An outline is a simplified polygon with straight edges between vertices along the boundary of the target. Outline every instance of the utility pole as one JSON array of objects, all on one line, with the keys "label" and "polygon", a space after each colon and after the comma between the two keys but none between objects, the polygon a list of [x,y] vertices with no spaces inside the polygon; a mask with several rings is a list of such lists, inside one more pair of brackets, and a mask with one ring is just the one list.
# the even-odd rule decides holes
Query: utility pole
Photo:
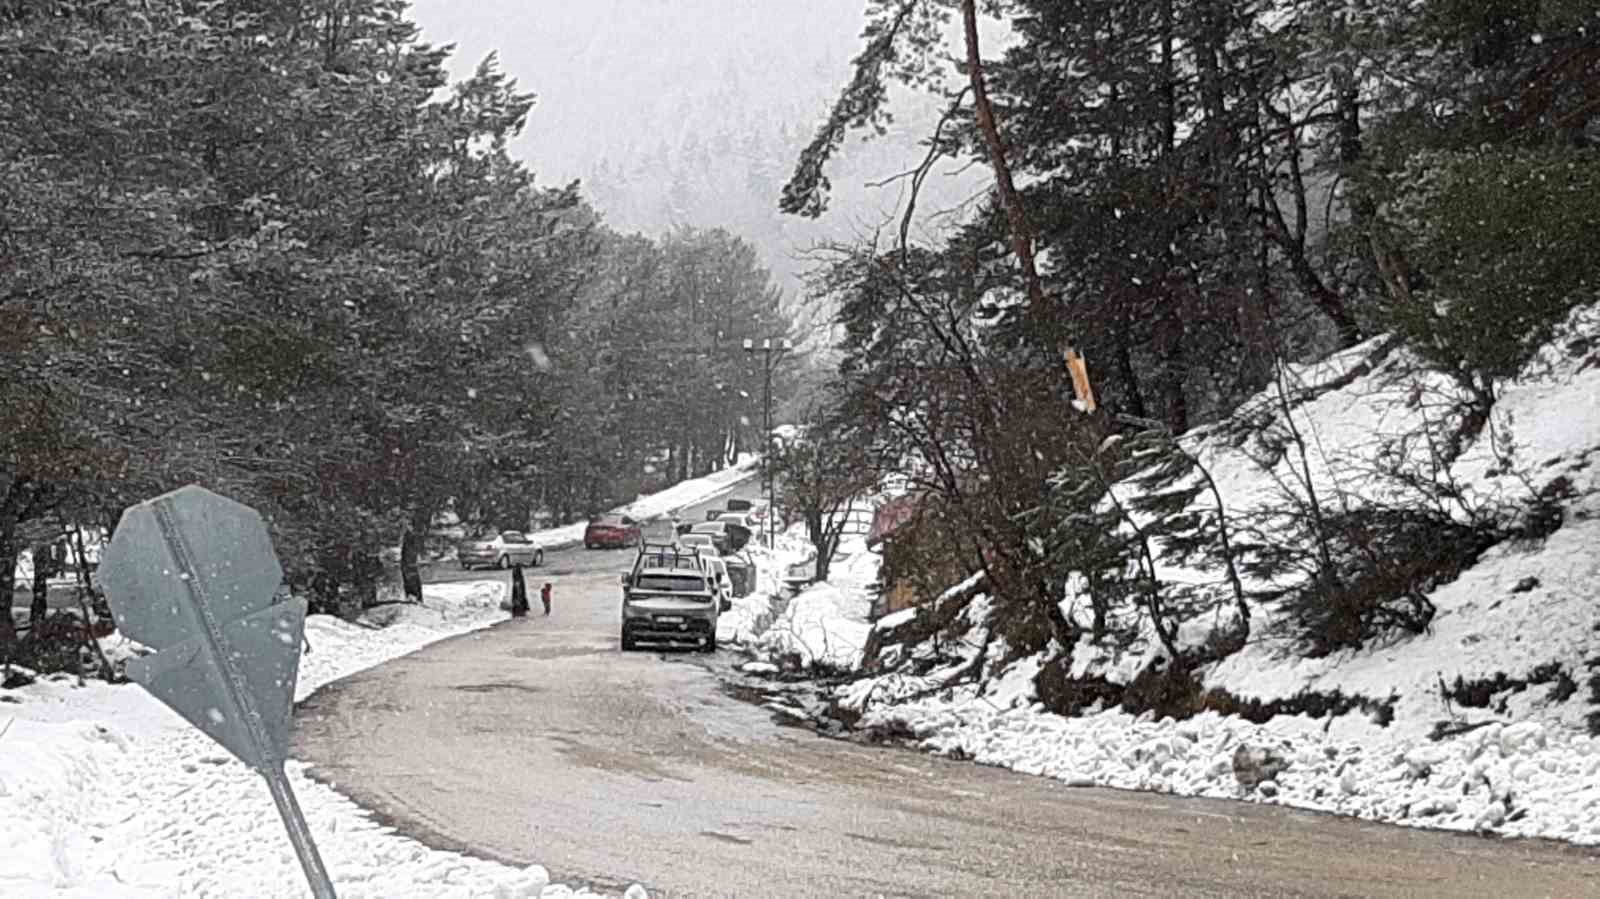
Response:
[{"label": "utility pole", "polygon": [[761,340],[759,346],[754,340],[746,338],[743,342],[743,349],[750,354],[762,353],[763,370],[763,425],[765,437],[763,471],[768,498],[767,539],[769,549],[773,548],[775,539],[774,528],[776,517],[775,492],[775,480],[772,470],[773,441],[772,402],[772,379],[776,366],[784,353],[792,351],[793,342],[786,338],[775,341],[769,338]]}]

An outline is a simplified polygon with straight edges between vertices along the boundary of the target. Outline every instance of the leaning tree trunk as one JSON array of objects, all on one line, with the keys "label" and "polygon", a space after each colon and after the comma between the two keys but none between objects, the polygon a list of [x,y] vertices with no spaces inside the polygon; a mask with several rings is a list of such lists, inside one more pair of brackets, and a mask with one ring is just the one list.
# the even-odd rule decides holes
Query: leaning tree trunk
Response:
[{"label": "leaning tree trunk", "polygon": [[1021,266],[1029,301],[1036,314],[1045,314],[1046,302],[1033,251],[1033,232],[1014,182],[988,94],[982,65],[977,24],[975,0],[962,0],[966,56],[969,80],[973,91],[976,120],[985,141],[994,173],[999,198],[1008,222],[1013,250]]},{"label": "leaning tree trunk", "polygon": [[[994,173],[999,200],[1007,219],[1012,249],[1018,259],[1022,273],[1030,311],[1042,321],[1059,321],[1061,317],[1052,315],[1053,310],[1049,308],[1035,259],[1035,233],[1014,180],[987,89],[980,48],[975,0],[961,0],[969,84],[973,92],[976,123],[985,143]],[[1096,407],[1089,381],[1086,375],[1081,384],[1075,376],[1072,386],[1077,399],[1090,412]],[[1073,356],[1077,337],[1069,331],[1060,342],[1064,355]]]}]

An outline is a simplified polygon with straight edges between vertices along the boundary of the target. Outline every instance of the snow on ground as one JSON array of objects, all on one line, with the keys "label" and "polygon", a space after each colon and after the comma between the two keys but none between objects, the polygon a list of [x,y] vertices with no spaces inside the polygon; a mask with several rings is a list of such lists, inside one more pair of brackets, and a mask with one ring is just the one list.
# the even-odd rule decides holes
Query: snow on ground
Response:
[{"label": "snow on ground", "polygon": [[[1576,492],[1560,529],[1541,541],[1496,545],[1462,576],[1428,594],[1438,611],[1427,634],[1374,641],[1362,649],[1309,660],[1291,651],[1273,607],[1257,607],[1251,642],[1202,674],[1204,683],[1245,699],[1276,700],[1311,691],[1357,695],[1392,704],[1393,719],[1383,724],[1362,710],[1320,718],[1280,715],[1263,724],[1210,711],[1181,722],[1110,709],[1068,718],[1048,712],[1038,702],[1033,680],[1049,656],[1025,658],[991,675],[987,685],[938,688],[964,674],[987,620],[988,603],[981,595],[965,613],[976,630],[944,668],[916,677],[893,673],[863,679],[840,689],[840,704],[863,713],[859,726],[912,734],[921,748],[1072,783],[1277,803],[1408,825],[1550,838],[1600,846],[1600,737],[1589,736],[1586,716],[1596,712],[1590,682],[1600,658],[1600,411],[1600,369],[1589,349],[1600,328],[1600,306],[1576,311],[1568,327],[1522,375],[1500,389],[1491,426],[1447,472],[1476,502],[1515,502],[1561,478]],[[1453,389],[1438,376],[1419,371],[1402,349],[1346,386],[1313,393],[1293,410],[1294,419],[1313,449],[1308,462],[1320,491],[1371,495],[1374,487],[1355,462],[1422,422]],[[1189,448],[1205,462],[1232,512],[1270,501],[1292,475],[1289,457],[1269,471],[1249,456],[1252,446],[1217,431],[1199,434]],[[808,589],[791,630],[866,635],[853,612],[867,603],[866,591],[838,580]],[[1127,652],[1100,649],[1085,640],[1072,651],[1072,672],[1125,684],[1161,651],[1150,641]],[[1498,689],[1487,708],[1466,708],[1445,699],[1442,685],[1495,678],[1527,679],[1543,666],[1542,682]],[[1291,373],[1298,386],[1327,385],[1371,353],[1376,342]],[[1162,566],[1163,580],[1219,584],[1219,573]],[[1282,418],[1271,397],[1261,397],[1257,409]],[[880,628],[903,622],[912,612],[886,618]],[[1063,610],[1084,612],[1069,596]]]},{"label": "snow on ground", "polygon": [[[57,674],[18,690],[0,690],[0,821],[4,822],[8,850],[0,855],[0,894],[9,897],[302,897],[309,892],[263,780],[135,685],[77,684],[75,678]],[[425,897],[549,897],[575,895],[569,887],[551,884],[540,865],[521,869],[428,848],[372,821],[368,813],[323,784],[307,778],[304,766],[290,760],[288,774],[341,899]],[[505,617],[498,607],[504,585],[494,582],[426,585],[424,604],[381,607],[357,624],[322,615],[307,620],[308,653],[302,659],[297,701],[325,684],[447,637],[485,627]],[[125,654],[132,648],[112,637],[109,651]]]},{"label": "snow on ground", "polygon": [[[1401,824],[1557,839],[1600,846],[1600,739],[1528,719],[1511,725],[1493,724],[1437,743],[1371,728],[1360,736],[1342,738],[1323,731],[1327,720],[1279,716],[1264,726],[1210,712],[1180,722],[1110,710],[1070,718],[1050,713],[1036,702],[1033,681],[1041,661],[1036,657],[1017,662],[981,694],[974,687],[958,687],[949,694],[890,705],[892,698],[936,683],[935,678],[878,677],[850,684],[841,700],[848,707],[867,710],[857,726],[912,734],[924,750],[1065,781],[1073,786],[1098,786],[1276,803]],[[1244,787],[1234,771],[1240,748],[1271,753],[1263,775],[1279,764],[1284,768],[1254,787]]]},{"label": "snow on ground", "polygon": [[804,547],[787,535],[779,535],[772,550],[762,545],[750,545],[739,553],[756,568],[756,584],[750,594],[732,599],[732,608],[718,617],[718,641],[723,644],[738,643],[751,645],[772,625],[782,604],[784,592],[783,575],[789,567],[804,558]]},{"label": "snow on ground", "polygon": [[660,492],[639,498],[620,511],[642,521],[669,515],[679,508],[703,502],[756,475],[760,456],[745,453],[737,463],[730,467],[702,478],[689,479]]},{"label": "snow on ground", "polygon": [[756,646],[760,652],[775,657],[797,656],[802,667],[810,668],[818,664],[847,671],[857,666],[871,626],[868,622],[871,609],[871,598],[868,589],[876,578],[881,557],[867,550],[862,538],[852,538],[841,544],[831,566],[829,581],[806,587],[788,603],[783,612],[762,635]]},{"label": "snow on ground", "polygon": [[[1428,594],[1438,609],[1426,636],[1380,643],[1318,659],[1299,659],[1269,639],[1256,640],[1206,673],[1206,684],[1270,701],[1306,690],[1340,690],[1378,699],[1395,697],[1395,717],[1385,732],[1418,739],[1438,721],[1454,718],[1506,722],[1531,718],[1562,729],[1582,729],[1588,690],[1578,690],[1575,701],[1553,698],[1548,684],[1504,695],[1505,714],[1451,706],[1441,697],[1441,684],[1495,677],[1524,678],[1541,666],[1559,665],[1574,682],[1586,682],[1590,660],[1600,660],[1600,606],[1595,603],[1600,586],[1600,466],[1600,429],[1600,368],[1580,354],[1568,354],[1560,337],[1519,378],[1500,387],[1491,426],[1451,468],[1449,475],[1481,502],[1513,502],[1526,499],[1558,478],[1568,481],[1579,498],[1569,503],[1561,529],[1536,544],[1505,542],[1493,548],[1458,579]],[[1413,403],[1419,377],[1390,366],[1322,396],[1302,417],[1331,457],[1359,454],[1378,436],[1416,423],[1421,409]],[[1234,506],[1250,491],[1250,472],[1234,459],[1224,494]],[[1600,334],[1600,306],[1576,311],[1566,333]],[[1213,459],[1223,460],[1228,452],[1216,446],[1208,450]]]}]

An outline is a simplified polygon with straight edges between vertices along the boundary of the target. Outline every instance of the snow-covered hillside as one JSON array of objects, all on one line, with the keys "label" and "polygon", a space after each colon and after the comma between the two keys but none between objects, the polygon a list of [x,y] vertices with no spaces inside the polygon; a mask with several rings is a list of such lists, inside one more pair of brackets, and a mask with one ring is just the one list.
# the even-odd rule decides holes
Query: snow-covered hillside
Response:
[{"label": "snow-covered hillside", "polygon": [[[1600,735],[1600,647],[1600,371],[1600,306],[1581,309],[1517,380],[1501,385],[1489,425],[1447,466],[1427,468],[1440,455],[1413,435],[1449,425],[1445,411],[1456,392],[1447,380],[1422,368],[1407,352],[1379,340],[1289,373],[1285,392],[1269,389],[1229,422],[1191,434],[1184,446],[1214,478],[1230,517],[1270,507],[1307,473],[1325,502],[1421,501],[1372,471],[1399,458],[1460,495],[1441,520],[1464,520],[1485,510],[1515,510],[1542,496],[1560,511],[1535,537],[1500,540],[1457,577],[1426,592],[1436,611],[1423,634],[1394,631],[1349,649],[1310,658],[1281,605],[1256,600],[1247,642],[1196,672],[1201,691],[1185,721],[1119,708],[1117,698],[1167,654],[1147,626],[1131,646],[1091,640],[999,664],[1006,654],[980,579],[973,579],[938,602],[879,621],[874,673],[845,688],[836,699],[863,727],[909,737],[926,749],[1078,783],[1284,803],[1389,821],[1600,843]],[[1231,601],[1217,601],[1179,627],[1182,643],[1195,647],[1236,627]],[[1160,580],[1231,596],[1223,570],[1161,563]],[[936,605],[965,602],[967,607],[938,640],[896,638]],[[1041,703],[1039,674],[1049,668],[1056,691],[1083,686],[1081,714],[1064,718]],[[1291,421],[1305,440],[1307,456],[1267,446]],[[1084,598],[1070,589],[1061,609],[1088,630]],[[970,663],[987,642],[984,677],[973,682]],[[1245,576],[1246,593],[1282,586]],[[1194,506],[1214,512],[1214,499],[1202,492]],[[1126,501],[1137,488],[1125,482],[1115,487]]]}]

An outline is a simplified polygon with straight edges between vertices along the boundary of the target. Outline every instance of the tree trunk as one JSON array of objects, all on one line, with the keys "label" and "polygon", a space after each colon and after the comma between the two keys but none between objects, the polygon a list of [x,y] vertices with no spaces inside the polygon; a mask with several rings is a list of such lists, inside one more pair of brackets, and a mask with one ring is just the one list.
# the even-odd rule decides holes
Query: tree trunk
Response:
[{"label": "tree trunk", "polygon": [[[1362,190],[1355,174],[1365,155],[1362,136],[1360,87],[1351,74],[1339,75],[1338,138],[1340,173],[1352,186],[1350,204],[1351,220],[1358,232],[1365,232],[1368,238],[1371,267],[1393,302],[1410,303],[1409,277],[1403,255],[1390,245],[1376,219],[1377,203],[1367,190]],[[1354,324],[1335,318],[1335,323],[1346,338],[1354,338]]]},{"label": "tree trunk", "polygon": [[[1171,289],[1169,282],[1162,292],[1156,326],[1156,346],[1160,359],[1155,388],[1162,418],[1174,433],[1183,433],[1187,426],[1187,405],[1185,392],[1182,294]],[[1177,191],[1179,182],[1176,157],[1177,131],[1177,78],[1175,52],[1176,25],[1173,0],[1162,0],[1160,9],[1161,69],[1163,77],[1162,162],[1168,181],[1168,191]],[[1176,267],[1174,248],[1176,226],[1169,220],[1167,238],[1162,252],[1166,271],[1171,273]],[[1169,197],[1169,206],[1175,204],[1177,198]]]},{"label": "tree trunk", "polygon": [[10,659],[10,648],[16,637],[16,624],[12,611],[15,589],[15,569],[19,549],[14,540],[15,521],[0,510],[0,657]]},{"label": "tree trunk", "polygon": [[1134,417],[1144,418],[1148,417],[1147,408],[1139,382],[1137,371],[1132,358],[1131,336],[1132,326],[1131,318],[1124,313],[1114,338],[1116,349],[1118,371],[1124,383],[1125,410]]},{"label": "tree trunk", "polygon": [[377,589],[382,577],[383,569],[381,561],[373,551],[362,549],[352,549],[352,580],[355,591],[353,614],[377,604]]},{"label": "tree trunk", "polygon": [[[1160,16],[1162,91],[1164,111],[1162,126],[1162,161],[1167,164],[1176,145],[1177,85],[1174,63],[1174,19],[1173,0],[1161,0]],[[1166,173],[1171,176],[1170,170]]]},{"label": "tree trunk", "polygon": [[809,529],[815,526],[812,539],[817,552],[814,568],[815,579],[819,582],[826,581],[831,569],[831,563],[838,537],[836,532],[831,534],[819,514],[816,518],[813,526],[813,516],[807,515]]},{"label": "tree trunk", "polygon": [[16,624],[12,610],[15,593],[15,569],[20,548],[16,542],[16,530],[25,503],[24,494],[29,488],[28,480],[22,477],[12,476],[7,482],[4,492],[0,494],[0,656],[10,659],[11,647],[16,638]]},{"label": "tree trunk", "polygon": [[419,525],[418,519],[425,517],[420,514],[413,516],[401,540],[400,568],[404,593],[411,602],[422,603],[422,585],[418,564],[418,560],[423,548],[426,523]]},{"label": "tree trunk", "polygon": [[29,627],[31,633],[48,614],[48,579],[58,574],[60,570],[56,564],[52,544],[43,544],[33,548],[33,568],[32,601],[30,607]]},{"label": "tree trunk", "polygon": [[966,56],[969,80],[973,90],[976,121],[985,141],[995,175],[997,190],[1011,233],[1012,248],[1020,263],[1030,304],[1037,314],[1045,313],[1045,298],[1033,255],[1033,232],[1014,183],[987,91],[982,66],[977,25],[975,0],[962,0]]},{"label": "tree trunk", "polygon": [[836,519],[837,513],[830,515],[819,509],[805,511],[804,516],[808,538],[816,552],[813,568],[814,577],[819,582],[827,579],[841,528]]},{"label": "tree trunk", "polygon": [[1161,358],[1157,380],[1162,419],[1173,434],[1186,433],[1189,423],[1189,412],[1187,398],[1187,357],[1183,318],[1169,300],[1169,308],[1158,323],[1157,345]]},{"label": "tree trunk", "polygon": [[311,609],[313,613],[338,615],[342,609],[340,600],[343,584],[348,574],[348,548],[341,546],[336,546],[323,553],[318,560],[317,569],[311,581],[311,588],[315,602]]}]

